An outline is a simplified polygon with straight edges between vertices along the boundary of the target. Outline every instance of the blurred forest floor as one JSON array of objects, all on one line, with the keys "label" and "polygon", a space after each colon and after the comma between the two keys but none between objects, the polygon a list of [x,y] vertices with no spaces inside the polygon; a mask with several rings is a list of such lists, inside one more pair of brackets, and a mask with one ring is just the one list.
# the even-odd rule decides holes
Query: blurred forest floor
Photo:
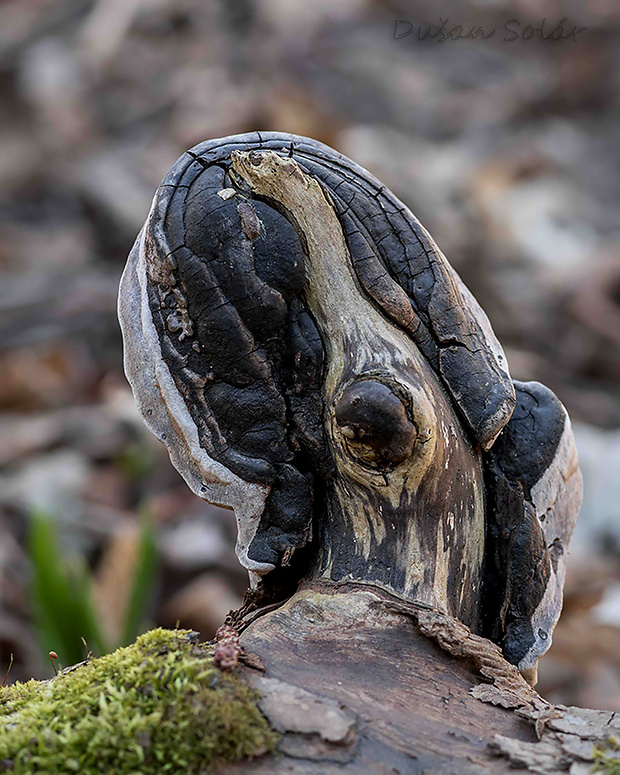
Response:
[{"label": "blurred forest floor", "polygon": [[[143,428],[122,371],[122,348],[115,310],[118,281],[129,249],[146,216],[156,186],[181,152],[206,138],[259,129],[276,129],[308,135],[330,144],[371,170],[412,208],[485,308],[507,353],[515,379],[540,379],[560,395],[574,421],[586,487],[584,507],[570,557],[565,610],[550,654],[542,661],[540,691],[553,701],[620,710],[620,173],[619,167],[620,7],[614,0],[596,0],[588,4],[529,0],[434,4],[429,2],[238,0],[9,0],[0,6],[0,652],[1,673],[15,654],[10,680],[49,673],[41,659],[29,601],[26,545],[29,513],[41,508],[59,523],[66,552],[85,555],[94,575],[94,597],[106,632],[118,632],[136,559],[138,513],[148,513],[158,528],[159,573],[146,619],[163,625],[193,627],[207,638],[241,599],[247,580],[235,557],[233,515],[197,500],[171,467],[162,446]],[[547,36],[563,16],[565,30],[585,26],[577,41],[533,38],[505,42],[504,23],[516,17],[520,31],[547,18]],[[417,25],[438,30],[440,16],[454,24],[497,29],[494,37],[459,40],[417,39]],[[394,39],[397,19],[414,23],[414,34]]]}]

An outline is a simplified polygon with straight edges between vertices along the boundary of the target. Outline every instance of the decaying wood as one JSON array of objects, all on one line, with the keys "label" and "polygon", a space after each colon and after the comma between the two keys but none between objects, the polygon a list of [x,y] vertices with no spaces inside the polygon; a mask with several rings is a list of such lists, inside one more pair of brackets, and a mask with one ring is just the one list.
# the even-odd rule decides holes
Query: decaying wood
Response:
[{"label": "decaying wood", "polygon": [[[320,562],[313,575],[332,579],[369,581],[451,612],[477,627],[484,541],[483,487],[480,454],[475,452],[435,373],[407,334],[385,317],[359,289],[341,223],[318,182],[303,172],[295,161],[273,153],[237,152],[232,154],[234,168],[256,194],[278,204],[294,221],[305,242],[308,259],[306,300],[327,349],[323,392],[328,443],[336,472],[326,487],[324,516],[319,527]],[[405,306],[405,292],[384,272],[382,283],[401,292],[392,294]],[[410,454],[397,450],[403,433]],[[415,317],[409,302],[407,326],[412,327]],[[396,461],[390,445],[396,434]],[[371,444],[379,440],[379,452]]]},{"label": "decaying wood", "polygon": [[[509,739],[527,740],[530,728],[508,711],[484,706],[479,699],[509,703],[506,692],[527,692],[516,667],[533,683],[538,660],[548,647],[561,608],[565,555],[580,503],[581,482],[569,417],[553,393],[537,383],[512,383],[502,350],[485,315],[433,241],[409,210],[365,170],[318,142],[281,133],[254,133],[205,142],[180,158],[159,189],[124,273],[119,303],[127,373],[146,424],[169,448],[171,458],[195,494],[235,510],[238,524],[237,554],[249,572],[258,600],[291,599],[282,608],[257,617],[243,634],[245,651],[263,658],[268,673],[258,681],[264,694],[281,698],[266,705],[276,727],[284,723],[277,705],[309,706],[320,723],[322,702],[338,733],[296,717],[283,751],[299,759],[353,762],[361,773],[388,761],[407,772],[422,770],[424,757],[439,771],[487,761],[488,729]],[[495,682],[471,692],[470,669],[430,646],[420,633],[433,637],[456,656],[476,661],[472,644],[498,664],[479,663],[482,674]],[[534,691],[521,706],[542,712]],[[450,725],[438,720],[447,707]]]},{"label": "decaying wood", "polygon": [[182,157],[159,188],[145,227],[134,247],[122,283],[119,310],[126,341],[126,369],[147,425],[169,446],[171,457],[196,494],[234,509],[238,520],[238,555],[254,580],[282,568],[297,568],[297,576],[366,581],[445,610],[504,646],[507,657],[533,678],[538,658],[548,648],[561,605],[564,557],[580,501],[580,480],[567,413],[551,392],[531,383],[512,385],[504,356],[487,319],[426,232],[402,203],[356,164],[314,141],[270,132],[209,141]]},{"label": "decaying wood", "polygon": [[[312,583],[281,608],[256,620],[242,635],[242,643],[265,663],[267,679],[273,681],[278,692],[300,690],[314,696],[304,729],[296,718],[290,724],[276,712],[276,723],[284,734],[280,756],[223,772],[341,772],[342,762],[349,762],[350,772],[453,773],[508,772],[511,766],[489,753],[488,744],[495,732],[522,742],[536,740],[533,727],[510,711],[481,702],[470,694],[471,687],[478,683],[471,666],[465,659],[457,660],[418,631],[411,613],[426,610],[413,607],[404,613],[392,607],[399,599],[362,587],[341,587]],[[274,714],[272,689],[262,676],[256,678],[248,677],[269,699],[260,706],[270,720]],[[532,692],[513,666],[515,680],[524,691]],[[323,713],[312,710],[322,704]],[[345,719],[350,721],[345,732]]]},{"label": "decaying wood", "polygon": [[218,771],[220,775],[278,773],[338,773],[346,763],[349,771],[359,773],[440,773],[457,775],[527,771],[535,773],[584,775],[591,772],[595,747],[607,748],[612,737],[620,735],[620,718],[611,712],[553,705],[539,696],[504,657],[498,647],[450,616],[421,604],[409,603],[367,587],[352,585],[335,586],[311,582],[279,610],[258,618],[244,631],[241,642],[264,662],[266,673],[247,670],[242,675],[262,694],[261,709],[282,736],[278,754],[251,764],[230,765]]}]

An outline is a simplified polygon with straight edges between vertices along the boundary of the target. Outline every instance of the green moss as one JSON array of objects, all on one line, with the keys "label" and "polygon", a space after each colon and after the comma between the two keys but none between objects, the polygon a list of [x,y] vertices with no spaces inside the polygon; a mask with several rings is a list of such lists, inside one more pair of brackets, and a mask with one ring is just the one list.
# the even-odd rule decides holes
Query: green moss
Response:
[{"label": "green moss", "polygon": [[255,693],[234,675],[223,673],[214,666],[207,647],[193,644],[190,632],[156,629],[138,638],[135,644],[89,662],[50,681],[16,684],[0,690],[0,769],[17,774],[93,773],[147,775],[151,773],[197,773],[220,761],[253,757],[273,749],[277,739],[258,709]]},{"label": "green moss", "polygon": [[602,773],[605,775],[620,775],[620,744],[615,738],[610,737],[608,744],[605,748],[598,747],[594,749],[594,759],[595,763],[593,772]]}]

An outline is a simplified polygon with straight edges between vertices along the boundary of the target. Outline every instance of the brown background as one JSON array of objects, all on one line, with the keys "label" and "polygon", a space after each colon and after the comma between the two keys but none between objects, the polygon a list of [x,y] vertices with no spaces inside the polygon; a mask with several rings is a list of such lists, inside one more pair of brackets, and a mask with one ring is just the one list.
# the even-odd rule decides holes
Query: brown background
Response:
[{"label": "brown background", "polygon": [[[566,608],[551,653],[542,663],[540,689],[552,700],[620,710],[620,187],[619,152],[620,6],[613,0],[578,2],[414,2],[246,0],[11,0],[0,9],[0,659],[16,654],[12,679],[44,674],[28,604],[28,562],[24,552],[28,514],[41,506],[61,525],[66,552],[84,554],[95,575],[95,597],[107,630],[115,633],[134,565],[137,511],[147,511],[157,524],[161,564],[149,620],[194,627],[208,638],[246,586],[233,553],[234,525],[230,515],[194,499],[171,467],[163,450],[143,429],[123,376],[115,300],[121,268],[161,178],[183,150],[207,138],[261,128],[306,134],[332,145],[371,170],[413,209],[482,303],[506,349],[514,378],[543,380],[557,392],[574,419],[586,484],[586,498],[570,561]],[[577,40],[506,40],[505,22],[526,35],[545,18],[546,37],[564,16],[564,33],[585,26]],[[447,18],[447,28],[482,26],[489,39],[418,39],[418,29],[436,31]],[[396,19],[415,25],[413,34],[394,39]]]}]

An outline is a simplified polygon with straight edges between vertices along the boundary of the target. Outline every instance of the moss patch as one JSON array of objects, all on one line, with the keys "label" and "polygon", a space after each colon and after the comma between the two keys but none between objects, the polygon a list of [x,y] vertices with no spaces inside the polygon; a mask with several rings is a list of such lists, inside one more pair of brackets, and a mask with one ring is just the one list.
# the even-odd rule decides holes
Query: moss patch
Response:
[{"label": "moss patch", "polygon": [[0,689],[0,771],[46,775],[54,773],[106,773],[142,775],[153,773],[197,773],[220,761],[254,757],[273,749],[277,739],[258,709],[256,694],[235,676],[223,673],[214,666],[207,647],[194,644],[191,632],[156,629],[138,638],[135,644],[89,662],[50,681],[31,681]]},{"label": "moss patch", "polygon": [[602,773],[606,775],[620,775],[620,744],[615,738],[610,737],[607,746],[594,748],[594,758],[595,764],[593,772]]}]

